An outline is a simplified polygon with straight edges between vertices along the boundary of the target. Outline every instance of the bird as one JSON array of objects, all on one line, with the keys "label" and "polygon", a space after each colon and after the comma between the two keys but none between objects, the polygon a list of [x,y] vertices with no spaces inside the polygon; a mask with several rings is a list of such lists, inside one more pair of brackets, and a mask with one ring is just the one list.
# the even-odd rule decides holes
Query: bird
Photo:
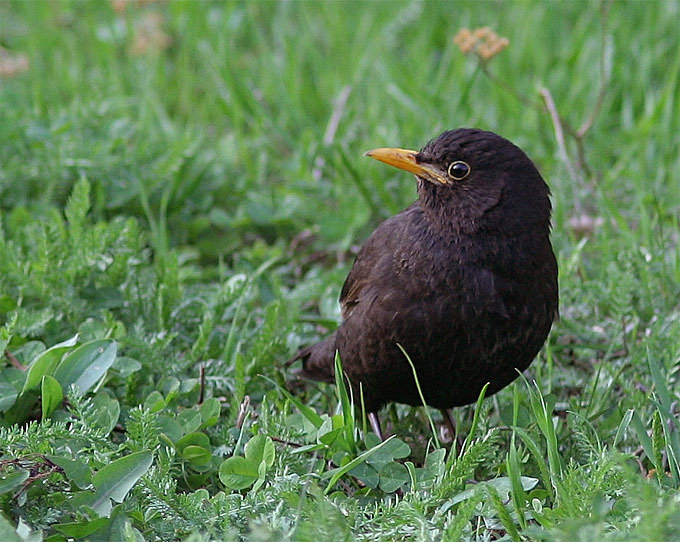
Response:
[{"label": "bird", "polygon": [[362,245],[340,292],[341,322],[335,332],[323,340],[299,350],[289,362],[302,361],[299,376],[318,381],[334,382],[334,356],[338,353],[356,403],[361,398],[373,431],[382,439],[378,410],[392,402],[440,409],[451,432],[455,430],[449,409],[475,402],[485,385],[487,397],[504,388],[528,367],[541,349],[558,314],[558,267],[550,239],[552,206],[548,186],[530,158],[512,142],[492,132],[473,128],[461,128],[442,132],[418,151],[396,148],[377,148],[364,155],[415,175],[418,199],[404,210],[382,222]]}]

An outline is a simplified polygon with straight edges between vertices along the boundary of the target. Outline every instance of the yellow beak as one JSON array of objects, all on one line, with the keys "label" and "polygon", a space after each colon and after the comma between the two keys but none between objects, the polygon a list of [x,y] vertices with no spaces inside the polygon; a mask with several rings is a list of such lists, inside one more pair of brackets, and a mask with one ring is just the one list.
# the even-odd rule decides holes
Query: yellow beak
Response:
[{"label": "yellow beak", "polygon": [[423,179],[438,184],[448,184],[448,179],[438,170],[431,164],[419,164],[416,159],[418,152],[416,151],[398,148],[378,148],[366,152],[365,155],[400,169],[410,172]]}]

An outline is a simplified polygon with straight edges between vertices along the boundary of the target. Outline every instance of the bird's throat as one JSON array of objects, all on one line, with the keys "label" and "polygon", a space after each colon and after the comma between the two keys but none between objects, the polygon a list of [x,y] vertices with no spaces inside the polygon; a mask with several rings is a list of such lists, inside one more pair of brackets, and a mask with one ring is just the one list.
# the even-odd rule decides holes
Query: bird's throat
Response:
[{"label": "bird's throat", "polygon": [[430,223],[433,230],[446,234],[458,235],[463,234],[473,234],[482,229],[492,229],[492,223],[487,215],[489,211],[499,204],[501,197],[501,192],[500,188],[481,193],[469,188],[452,189],[448,187],[437,187],[428,182],[419,179],[418,186],[419,202],[426,218]]}]

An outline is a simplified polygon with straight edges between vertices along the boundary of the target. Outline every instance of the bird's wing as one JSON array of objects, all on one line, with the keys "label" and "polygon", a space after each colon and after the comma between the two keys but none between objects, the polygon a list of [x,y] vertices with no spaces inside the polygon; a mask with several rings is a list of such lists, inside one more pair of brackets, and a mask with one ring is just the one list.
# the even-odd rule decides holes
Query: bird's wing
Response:
[{"label": "bird's wing", "polygon": [[360,258],[358,257],[343,286],[340,297],[340,301],[342,317],[344,320],[350,315],[353,309],[358,303],[362,292],[365,286],[369,283],[368,278],[370,275],[370,271],[367,258]]},{"label": "bird's wing", "polygon": [[407,231],[407,223],[411,222],[416,214],[421,212],[417,202],[405,210],[382,223],[365,242],[356,258],[354,264],[343,285],[340,296],[341,311],[343,319],[347,319],[359,301],[366,286],[372,284],[375,273],[388,261],[393,259],[393,255],[399,244],[404,242],[403,232]]}]

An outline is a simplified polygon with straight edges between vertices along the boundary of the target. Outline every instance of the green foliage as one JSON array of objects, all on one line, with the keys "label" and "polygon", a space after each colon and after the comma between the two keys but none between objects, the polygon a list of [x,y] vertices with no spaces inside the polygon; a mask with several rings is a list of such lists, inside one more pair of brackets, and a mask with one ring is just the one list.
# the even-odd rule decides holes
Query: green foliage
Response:
[{"label": "green foliage", "polygon": [[[675,3],[563,2],[559,3],[399,2],[242,2],[29,2],[1,1],[0,170],[0,540],[187,540],[464,540],[672,540],[680,538],[680,446],[677,409],[680,350],[680,193],[678,15]],[[414,200],[414,186],[405,176],[361,160],[363,150],[383,145],[416,147],[443,129],[463,125],[493,129],[518,143],[534,159],[552,188],[554,209],[553,238],[560,266],[561,315],[542,354],[515,386],[454,412],[461,443],[441,444],[436,412],[397,405],[381,415],[390,438],[381,443],[367,430],[360,397],[351,396],[338,358],[335,387],[292,384],[284,363],[297,348],[316,340],[339,322],[338,293],[358,245],[378,222]],[[506,50],[484,65],[461,54],[451,39],[460,28],[490,25],[511,42]],[[554,141],[555,124],[541,104],[542,87],[553,97],[564,127],[577,126],[596,112],[580,139],[567,129],[564,149]],[[29,69],[11,74],[6,57]]]},{"label": "green foliage", "polygon": [[231,489],[242,490],[254,485],[253,492],[263,485],[266,471],[272,467],[275,459],[275,449],[272,439],[263,435],[256,435],[248,441],[244,448],[244,456],[233,456],[224,461],[219,467],[219,477],[223,484]]}]

